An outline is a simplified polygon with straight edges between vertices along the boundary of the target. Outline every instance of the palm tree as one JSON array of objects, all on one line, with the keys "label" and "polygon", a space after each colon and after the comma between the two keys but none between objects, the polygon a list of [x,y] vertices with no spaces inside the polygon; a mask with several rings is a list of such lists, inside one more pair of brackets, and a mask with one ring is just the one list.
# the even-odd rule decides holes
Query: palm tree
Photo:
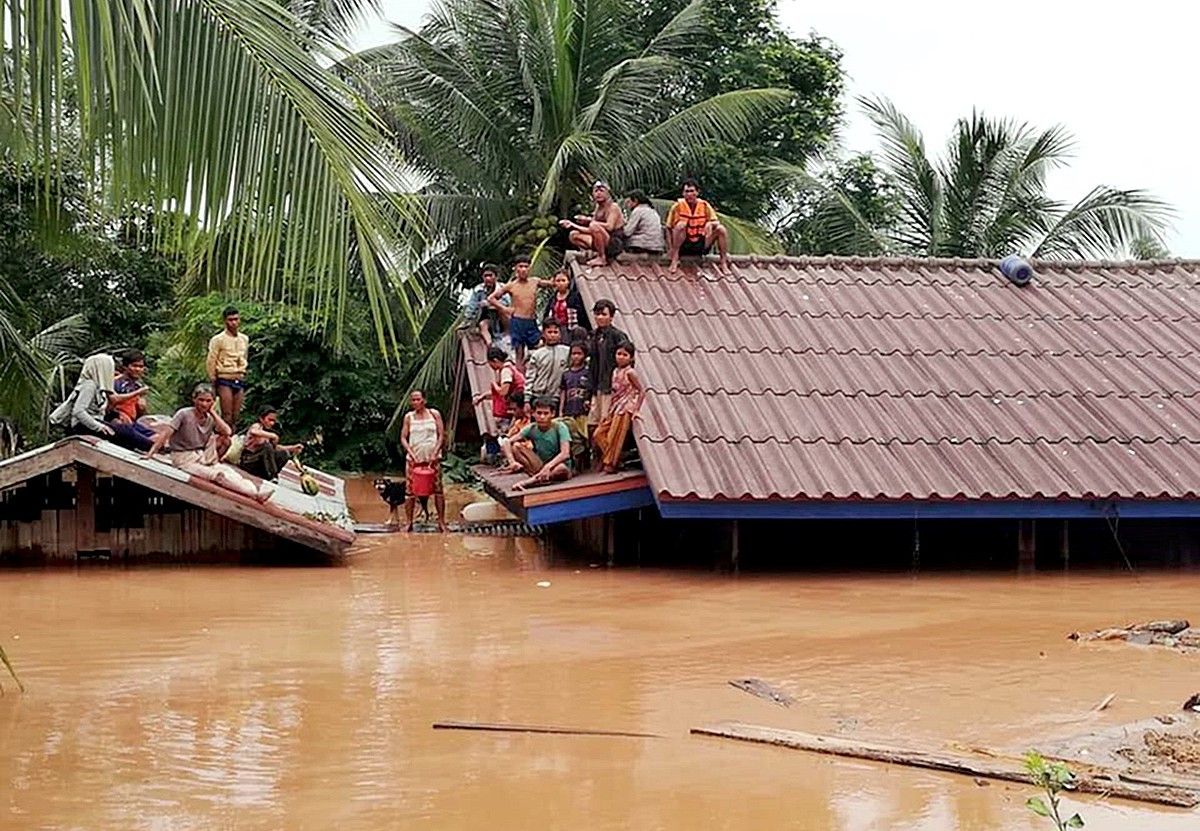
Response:
[{"label": "palm tree", "polygon": [[[43,424],[51,399],[61,398],[65,368],[78,361],[77,354],[86,326],[82,316],[72,316],[43,328],[34,312],[21,301],[4,281],[0,279],[0,416],[15,426],[25,437],[37,432]],[[0,443],[0,458],[16,450],[9,440]]]},{"label": "palm tree", "polygon": [[1097,186],[1073,205],[1053,199],[1047,194],[1046,173],[1069,163],[1074,141],[1061,126],[1040,131],[1015,121],[990,119],[979,113],[958,120],[942,159],[930,159],[921,132],[886,99],[862,99],[862,105],[877,128],[882,147],[882,167],[896,196],[890,223],[880,228],[865,218],[849,195],[825,188],[821,180],[797,169],[785,171],[810,187],[822,189],[825,211],[821,217],[829,248],[838,253],[890,253],[923,256],[1000,258],[1015,253],[1045,259],[1082,259],[1127,256],[1143,250],[1161,250],[1161,237],[1171,213],[1167,205],[1144,191]]},{"label": "palm tree", "polygon": [[660,113],[665,92],[692,61],[703,60],[705,0],[695,0],[669,21],[644,50],[632,50],[627,4],[620,0],[440,0],[419,32],[401,28],[402,41],[360,54],[346,66],[359,77],[378,112],[402,134],[405,150],[431,180],[423,192],[441,242],[465,257],[505,242],[540,216],[564,216],[587,197],[593,179],[609,180],[618,192],[635,186],[653,192],[675,187],[679,174],[707,141],[738,141],[790,99],[783,90],[748,89],[711,97],[665,119]]},{"label": "palm tree", "polygon": [[397,293],[411,241],[395,231],[419,228],[420,213],[396,197],[398,164],[380,126],[351,88],[325,67],[339,56],[332,44],[360,11],[375,7],[377,0],[87,0],[1,0],[3,61],[0,65],[0,153],[12,160],[32,162],[45,172],[45,194],[50,195],[61,158],[80,153],[98,201],[112,216],[147,207],[159,213],[153,237],[163,248],[190,253],[194,274],[252,296],[288,300],[320,310],[320,323],[340,332],[347,291],[365,293],[383,345],[395,346],[390,307],[397,299],[404,310],[412,289]]},{"label": "palm tree", "polygon": [[[421,342],[435,344],[415,383],[425,386],[445,377],[455,349],[453,314],[462,267],[481,258],[503,256],[509,247],[528,247],[551,234],[554,221],[587,203],[592,181],[607,179],[618,193],[636,186],[653,193],[673,190],[692,159],[709,141],[738,141],[790,101],[789,92],[772,89],[745,89],[711,97],[664,117],[666,93],[694,61],[703,60],[703,45],[709,32],[704,0],[696,0],[667,22],[645,48],[636,49],[625,0],[439,0],[419,31],[400,28],[401,42],[358,54],[343,64],[383,119],[398,133],[403,152],[428,180],[420,195],[436,234],[424,253],[429,271],[441,275],[442,294],[429,308]],[[771,250],[775,243],[755,225],[725,216],[735,250]]]}]

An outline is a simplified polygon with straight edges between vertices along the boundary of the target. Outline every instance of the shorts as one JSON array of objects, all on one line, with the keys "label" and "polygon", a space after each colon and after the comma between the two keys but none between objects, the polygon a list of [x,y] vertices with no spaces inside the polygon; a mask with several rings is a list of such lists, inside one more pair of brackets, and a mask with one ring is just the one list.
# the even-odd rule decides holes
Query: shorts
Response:
[{"label": "shorts", "polygon": [[610,406],[612,394],[611,393],[597,393],[593,395],[591,407],[587,416],[586,424],[590,427],[600,424],[606,416]]},{"label": "shorts", "polygon": [[513,316],[510,322],[510,338],[514,347],[523,346],[530,348],[536,347],[541,342],[541,332],[535,319],[524,318]]},{"label": "shorts", "polygon": [[607,259],[614,259],[620,255],[625,249],[625,237],[623,231],[619,230],[610,235],[608,244],[607,244],[605,253]]},{"label": "shorts", "polygon": [[246,384],[244,380],[232,379],[218,378],[215,383],[216,388],[225,387],[233,390],[236,392],[244,392],[246,388]]},{"label": "shorts", "polygon": [[679,252],[681,256],[697,257],[707,255],[712,246],[707,245],[704,237],[697,240],[685,240],[680,247]]}]

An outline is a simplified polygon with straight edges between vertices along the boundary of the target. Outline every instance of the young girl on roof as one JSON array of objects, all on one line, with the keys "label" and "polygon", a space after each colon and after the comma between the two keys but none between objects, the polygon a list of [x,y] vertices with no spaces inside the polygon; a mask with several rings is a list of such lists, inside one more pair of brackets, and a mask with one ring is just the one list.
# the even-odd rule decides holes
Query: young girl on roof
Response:
[{"label": "young girl on roof", "polygon": [[615,358],[616,367],[612,377],[612,394],[607,413],[595,431],[593,441],[602,454],[601,462],[604,473],[614,473],[618,470],[621,454],[627,439],[633,418],[638,415],[646,393],[634,368],[635,346],[626,339],[616,347]]}]

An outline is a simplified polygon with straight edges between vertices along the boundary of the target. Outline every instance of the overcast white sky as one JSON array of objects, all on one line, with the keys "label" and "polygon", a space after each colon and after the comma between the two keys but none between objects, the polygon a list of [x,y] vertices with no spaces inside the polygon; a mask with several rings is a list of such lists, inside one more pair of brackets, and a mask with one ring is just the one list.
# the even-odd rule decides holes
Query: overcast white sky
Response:
[{"label": "overcast white sky", "polygon": [[[783,24],[799,35],[813,31],[834,41],[844,51],[844,67],[849,77],[844,147],[853,151],[874,149],[875,141],[852,99],[860,95],[885,95],[922,129],[928,146],[940,150],[955,119],[977,108],[993,116],[1011,116],[1044,127],[1061,122],[1078,139],[1074,164],[1051,180],[1053,196],[1074,201],[1097,184],[1148,189],[1174,206],[1178,214],[1167,243],[1177,256],[1200,257],[1200,170],[1197,166],[1197,115],[1195,35],[1200,18],[1200,6],[1173,0],[1142,0],[1136,3],[1098,3],[1079,0],[1012,0],[1000,5],[958,0],[826,0],[822,2],[779,0]],[[363,24],[354,46],[363,48],[395,40],[389,21],[415,27],[429,6],[428,0],[383,0],[384,17]]]}]

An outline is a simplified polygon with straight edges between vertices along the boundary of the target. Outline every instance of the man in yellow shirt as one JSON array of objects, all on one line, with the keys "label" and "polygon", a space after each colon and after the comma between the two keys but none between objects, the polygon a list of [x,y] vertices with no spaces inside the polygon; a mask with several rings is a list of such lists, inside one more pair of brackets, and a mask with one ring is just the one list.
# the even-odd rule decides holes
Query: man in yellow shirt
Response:
[{"label": "man in yellow shirt", "polygon": [[666,222],[669,236],[670,263],[669,270],[672,274],[678,271],[680,255],[703,257],[716,245],[720,254],[719,269],[722,273],[729,273],[728,236],[726,228],[720,223],[716,212],[709,203],[699,197],[699,188],[695,180],[688,179],[683,182],[682,197],[670,209]]},{"label": "man in yellow shirt", "polygon": [[240,316],[237,308],[229,307],[223,311],[224,330],[211,338],[209,342],[207,361],[207,374],[218,395],[222,415],[235,432],[245,393],[245,379],[248,363],[248,336],[239,332]]}]

